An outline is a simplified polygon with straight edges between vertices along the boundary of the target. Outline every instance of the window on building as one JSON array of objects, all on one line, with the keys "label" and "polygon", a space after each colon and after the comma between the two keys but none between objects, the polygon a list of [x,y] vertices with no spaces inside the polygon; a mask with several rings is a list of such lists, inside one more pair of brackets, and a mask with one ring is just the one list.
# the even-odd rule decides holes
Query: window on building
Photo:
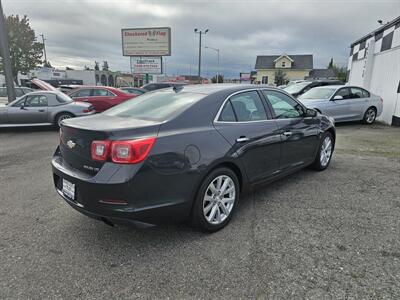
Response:
[{"label": "window on building", "polygon": [[282,68],[285,68],[285,61],[283,61],[282,64]]},{"label": "window on building", "polygon": [[262,76],[262,84],[268,84],[268,76]]}]

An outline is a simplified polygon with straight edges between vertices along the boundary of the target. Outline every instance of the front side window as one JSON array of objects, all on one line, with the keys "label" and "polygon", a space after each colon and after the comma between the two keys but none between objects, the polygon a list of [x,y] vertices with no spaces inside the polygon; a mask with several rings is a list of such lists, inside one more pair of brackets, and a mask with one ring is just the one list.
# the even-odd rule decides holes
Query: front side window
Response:
[{"label": "front side window", "polygon": [[236,118],[238,122],[257,121],[267,119],[266,112],[261,99],[256,91],[248,91],[250,92],[245,92],[232,96],[230,99]]},{"label": "front side window", "polygon": [[298,118],[304,116],[304,108],[298,103],[294,100],[288,96],[282,93],[275,91],[264,90],[262,91],[270,103],[272,107],[275,114],[275,118],[279,119],[292,118]]},{"label": "front side window", "polygon": [[12,107],[19,107],[23,106],[25,101],[26,97],[23,97],[23,98],[19,100],[12,105]]},{"label": "front side window", "polygon": [[350,99],[350,92],[348,88],[343,88],[341,89],[337,92],[335,96],[338,95],[338,96],[342,96],[344,100],[345,99]]},{"label": "front side window", "polygon": [[32,95],[26,97],[25,106],[26,107],[44,107],[48,105],[47,102],[47,97],[43,95]]}]

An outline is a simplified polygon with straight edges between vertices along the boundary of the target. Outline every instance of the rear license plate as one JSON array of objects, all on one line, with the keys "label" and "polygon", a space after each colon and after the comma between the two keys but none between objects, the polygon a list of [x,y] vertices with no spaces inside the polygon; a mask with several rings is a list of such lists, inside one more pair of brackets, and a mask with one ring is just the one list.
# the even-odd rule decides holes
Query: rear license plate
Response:
[{"label": "rear license plate", "polygon": [[63,189],[62,191],[64,195],[72,200],[75,200],[75,184],[72,183],[64,179],[63,180]]}]

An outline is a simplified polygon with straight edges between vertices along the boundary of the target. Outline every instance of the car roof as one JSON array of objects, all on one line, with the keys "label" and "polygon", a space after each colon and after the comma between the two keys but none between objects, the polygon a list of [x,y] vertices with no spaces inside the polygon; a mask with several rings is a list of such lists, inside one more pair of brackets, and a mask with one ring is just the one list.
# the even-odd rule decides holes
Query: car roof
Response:
[{"label": "car roof", "polygon": [[[222,91],[226,91],[232,93],[248,89],[254,89],[267,88],[272,90],[283,91],[277,88],[265,85],[242,84],[220,83],[222,84],[204,84],[184,85],[180,87],[179,86],[179,90],[185,92],[199,93],[209,95]],[[169,90],[167,88],[163,90]]]},{"label": "car roof", "polygon": [[58,91],[50,91],[40,90],[38,91],[34,91],[27,94],[25,95],[30,95],[43,94],[47,94],[56,95],[61,93],[60,91],[56,92]]}]

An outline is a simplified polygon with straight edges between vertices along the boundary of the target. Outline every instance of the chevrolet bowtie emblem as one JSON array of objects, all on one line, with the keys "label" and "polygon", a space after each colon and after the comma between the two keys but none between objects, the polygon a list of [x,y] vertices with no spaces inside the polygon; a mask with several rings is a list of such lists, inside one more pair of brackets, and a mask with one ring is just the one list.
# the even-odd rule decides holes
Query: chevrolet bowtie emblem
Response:
[{"label": "chevrolet bowtie emblem", "polygon": [[67,143],[67,146],[71,149],[75,147],[76,145],[76,143],[71,140],[70,139]]}]

